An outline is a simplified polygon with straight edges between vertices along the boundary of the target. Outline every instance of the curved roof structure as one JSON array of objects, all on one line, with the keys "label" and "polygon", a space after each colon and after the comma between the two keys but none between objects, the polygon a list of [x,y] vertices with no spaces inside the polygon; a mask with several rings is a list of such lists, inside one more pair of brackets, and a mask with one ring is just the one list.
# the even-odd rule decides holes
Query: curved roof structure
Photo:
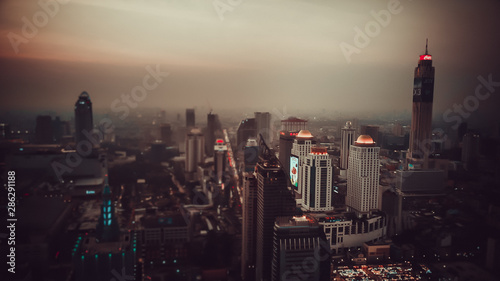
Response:
[{"label": "curved roof structure", "polygon": [[295,137],[300,138],[313,138],[313,135],[309,132],[311,131],[305,130],[300,130],[297,136]]}]

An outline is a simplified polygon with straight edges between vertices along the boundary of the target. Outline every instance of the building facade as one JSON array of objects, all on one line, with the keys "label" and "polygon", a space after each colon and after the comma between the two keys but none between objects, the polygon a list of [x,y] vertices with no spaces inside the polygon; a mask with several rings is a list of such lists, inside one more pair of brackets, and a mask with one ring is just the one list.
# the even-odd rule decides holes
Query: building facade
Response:
[{"label": "building facade", "polygon": [[308,211],[329,211],[333,210],[332,201],[333,169],[330,157],[329,157],[326,147],[312,147],[310,153],[305,158],[303,169],[304,174],[303,184],[304,182],[304,188],[302,196],[302,208]]}]

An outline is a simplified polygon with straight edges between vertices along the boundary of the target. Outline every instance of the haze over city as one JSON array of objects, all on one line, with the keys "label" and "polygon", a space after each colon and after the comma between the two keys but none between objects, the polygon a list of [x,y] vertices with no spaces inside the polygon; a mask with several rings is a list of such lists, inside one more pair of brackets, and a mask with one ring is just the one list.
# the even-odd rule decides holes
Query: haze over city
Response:
[{"label": "haze over city", "polygon": [[[169,77],[147,95],[139,106],[164,108],[207,107],[207,101],[215,110],[249,107],[248,114],[259,108],[269,110],[286,106],[288,110],[311,114],[314,110],[377,113],[410,111],[413,68],[425,48],[425,39],[429,38],[429,52],[439,68],[436,72],[434,111],[436,116],[456,104],[462,104],[465,97],[474,93],[480,75],[486,77],[491,74],[494,82],[500,80],[498,51],[500,44],[499,17],[500,5],[498,1],[421,1],[241,1],[230,10],[217,11],[215,1],[175,1],[145,0],[93,1],[76,0],[61,4],[46,24],[36,28],[36,35],[14,46],[8,36],[11,32],[23,37],[23,16],[33,24],[33,16],[43,9],[34,1],[1,1],[0,16],[1,106],[3,110],[23,109],[64,111],[83,90],[91,93],[96,109],[109,110],[113,101],[142,83],[146,65],[159,65],[162,71],[170,73]],[[343,42],[357,48],[354,39],[357,27],[364,32],[367,25],[375,19],[371,12],[387,11],[389,5],[394,5],[396,13],[379,30],[359,52],[350,54],[350,64],[340,46]],[[488,100],[479,104],[481,112],[493,112],[500,101],[496,92]],[[245,98],[244,106],[234,102]]]}]

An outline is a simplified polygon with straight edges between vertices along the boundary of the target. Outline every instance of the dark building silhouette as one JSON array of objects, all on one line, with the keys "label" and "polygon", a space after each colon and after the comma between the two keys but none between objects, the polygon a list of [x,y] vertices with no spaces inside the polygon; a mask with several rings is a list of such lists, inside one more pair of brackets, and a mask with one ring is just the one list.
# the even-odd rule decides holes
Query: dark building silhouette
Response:
[{"label": "dark building silhouette", "polygon": [[36,122],[35,133],[35,143],[40,144],[50,144],[54,143],[53,133],[52,120],[51,116],[45,115],[40,115],[42,116],[37,116]]},{"label": "dark building silhouette", "polygon": [[257,180],[253,171],[243,173],[243,192],[244,202],[243,206],[242,237],[242,248],[241,259],[242,265],[241,269],[242,273],[241,275],[243,280],[248,281],[255,281],[256,253],[256,245],[257,223]]},{"label": "dark building silhouette", "polygon": [[271,272],[273,236],[273,231],[275,219],[280,216],[294,216],[296,205],[293,192],[288,186],[289,180],[274,152],[266,144],[261,135],[259,135],[259,140],[260,154],[259,161],[256,166],[257,190],[257,217],[256,280],[271,280]]},{"label": "dark building silhouette", "polygon": [[206,132],[205,137],[206,135],[206,152],[208,156],[212,156],[214,153],[214,145],[216,145],[215,141],[217,137],[218,138],[222,137],[222,130],[220,122],[217,114],[213,114],[210,112],[207,116],[207,125]]},{"label": "dark building silhouette", "polygon": [[195,127],[195,110],[193,109],[186,109],[186,129],[187,127],[189,131],[189,128]]},{"label": "dark building silhouette", "polygon": [[167,123],[162,123],[160,126],[160,139],[168,146],[172,145],[172,134],[171,125]]},{"label": "dark building silhouette", "polygon": [[410,140],[408,157],[410,158],[423,160],[424,169],[427,165],[428,152],[431,150],[430,144],[431,140],[433,95],[435,70],[432,64],[432,56],[428,52],[426,43],[425,54],[420,56],[418,66],[415,68],[414,77],[412,116],[410,135]]},{"label": "dark building silhouette", "polygon": [[275,222],[274,229],[272,271],[272,281],[291,280],[326,281],[330,281],[330,247],[322,228],[314,217],[305,215],[298,217],[278,217]]},{"label": "dark building silhouette", "polygon": [[93,125],[92,104],[88,93],[84,91],[80,95],[75,105],[75,140],[77,143],[82,140],[87,140],[86,132],[88,134],[92,133]]}]

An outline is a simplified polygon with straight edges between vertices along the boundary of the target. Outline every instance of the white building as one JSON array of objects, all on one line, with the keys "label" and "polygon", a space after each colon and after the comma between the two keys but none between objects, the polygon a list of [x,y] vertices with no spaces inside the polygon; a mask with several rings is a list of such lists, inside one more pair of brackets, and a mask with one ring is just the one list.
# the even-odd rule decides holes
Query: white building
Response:
[{"label": "white building", "polygon": [[347,121],[345,127],[341,129],[341,136],[340,157],[340,169],[345,170],[348,168],[349,152],[350,146],[354,144],[355,130],[355,128],[353,128],[352,123],[349,121]]},{"label": "white building", "polygon": [[205,154],[204,149],[205,144],[204,141],[204,136],[199,128],[194,128],[186,135],[186,162],[185,169],[187,173],[194,173],[197,171],[197,167],[199,163],[203,163]]},{"label": "white building", "polygon": [[372,211],[379,210],[380,195],[379,186],[379,180],[380,174],[379,170],[380,162],[379,157],[380,147],[376,147],[375,143],[371,137],[367,135],[360,135],[354,145],[350,146],[348,168],[346,205],[360,217],[363,215],[369,215]]},{"label": "white building", "polygon": [[332,176],[333,168],[331,164],[331,160],[327,152],[327,147],[312,147],[310,153],[305,158],[303,168],[304,174],[304,187],[302,196],[303,208],[308,211],[329,211],[333,210],[332,201]]},{"label": "white building", "polygon": [[353,250],[362,247],[365,242],[376,242],[385,239],[387,231],[387,221],[385,216],[381,213],[378,213],[369,218],[351,218],[343,214],[318,217],[319,224],[323,226],[323,229],[332,251],[332,256],[338,256],[346,254],[349,249]]},{"label": "white building", "polygon": [[[303,176],[304,172],[303,169],[303,165],[305,161],[305,157],[311,152],[312,145],[316,143],[314,139],[312,134],[307,130],[301,130],[296,137],[292,146],[290,164],[290,176],[292,185],[296,186],[298,194],[302,194],[304,185],[303,180]],[[302,203],[301,200],[297,203]]]}]

